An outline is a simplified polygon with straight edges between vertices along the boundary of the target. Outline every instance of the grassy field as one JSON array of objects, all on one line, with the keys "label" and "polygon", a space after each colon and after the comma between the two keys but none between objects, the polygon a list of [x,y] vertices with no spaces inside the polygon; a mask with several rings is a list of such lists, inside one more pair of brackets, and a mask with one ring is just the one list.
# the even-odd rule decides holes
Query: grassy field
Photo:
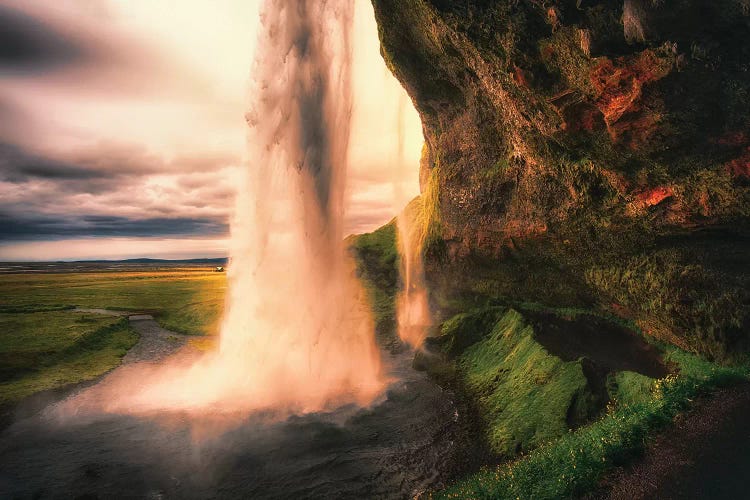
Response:
[{"label": "grassy field", "polygon": [[53,389],[97,377],[117,365],[126,353],[138,340],[138,335],[130,328],[127,319],[90,314],[81,314],[68,310],[0,314],[0,406],[14,403],[37,392]]},{"label": "grassy field", "polygon": [[397,342],[397,331],[395,305],[395,298],[398,291],[399,279],[399,258],[396,246],[397,223],[393,220],[374,232],[350,237],[347,242],[357,265],[358,275],[367,292],[375,323],[375,332],[380,345],[390,345]]},{"label": "grassy field", "polygon": [[151,313],[163,327],[182,333],[196,335],[212,335],[218,332],[226,285],[226,275],[203,268],[184,268],[175,270],[109,272],[16,274],[0,275],[0,406],[12,404],[34,393],[94,378],[118,365],[122,357],[138,338],[126,319],[73,311],[74,307],[111,309]]},{"label": "grassy field", "polygon": [[224,273],[216,273],[204,268],[186,268],[167,271],[108,272],[19,274],[0,275],[0,312],[20,312],[42,308],[74,306],[78,307],[115,309],[151,313],[163,327],[182,333],[196,335],[212,335],[218,332],[226,287],[226,277]]}]

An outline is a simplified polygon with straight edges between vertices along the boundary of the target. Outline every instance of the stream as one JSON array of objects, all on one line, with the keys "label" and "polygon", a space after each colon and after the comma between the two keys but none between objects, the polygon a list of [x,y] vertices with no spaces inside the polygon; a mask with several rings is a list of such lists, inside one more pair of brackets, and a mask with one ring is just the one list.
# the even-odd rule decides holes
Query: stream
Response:
[{"label": "stream", "polygon": [[158,360],[183,349],[185,337],[162,328],[149,316],[139,315],[128,317],[142,337],[125,357],[122,365],[91,387],[85,387],[33,414],[19,417],[0,434],[0,498],[31,498],[408,498],[441,484],[464,458],[466,450],[456,444],[466,442],[459,412],[451,395],[433,383],[426,375],[411,368],[412,353],[382,354],[390,376],[394,379],[381,401],[369,408],[343,407],[331,412],[293,416],[279,423],[262,414],[247,415],[228,430],[210,432],[196,440],[196,429],[211,429],[212,422],[195,423],[195,416],[165,412],[150,417],[108,413],[85,414],[61,421],[49,418],[55,407],[70,398],[80,397],[130,365]]}]

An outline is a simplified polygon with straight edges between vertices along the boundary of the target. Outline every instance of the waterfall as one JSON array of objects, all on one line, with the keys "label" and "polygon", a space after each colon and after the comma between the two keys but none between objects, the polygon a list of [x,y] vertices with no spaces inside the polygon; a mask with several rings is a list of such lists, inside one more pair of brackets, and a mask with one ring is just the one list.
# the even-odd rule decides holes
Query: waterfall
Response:
[{"label": "waterfall", "polygon": [[129,402],[132,406],[229,409],[269,409],[305,412],[321,410],[348,403],[368,404],[383,390],[379,352],[374,342],[372,321],[366,299],[356,279],[355,270],[343,243],[344,191],[352,103],[351,90],[351,28],[354,4],[344,0],[266,0],[261,12],[262,28],[253,70],[252,105],[245,117],[249,126],[248,165],[242,176],[232,223],[227,303],[218,351],[181,370],[165,370]]},{"label": "waterfall", "polygon": [[343,245],[344,189],[352,103],[351,78],[351,27],[354,7],[352,1],[288,0],[268,0],[261,15],[263,33],[255,66],[254,105],[248,114],[250,162],[232,226],[232,243],[227,311],[221,334],[220,364],[233,368],[232,373],[258,381],[250,384],[252,391],[263,390],[270,401],[285,399],[313,410],[341,397],[367,402],[380,390],[378,353],[374,343],[372,325],[365,300],[355,278],[353,266]]}]

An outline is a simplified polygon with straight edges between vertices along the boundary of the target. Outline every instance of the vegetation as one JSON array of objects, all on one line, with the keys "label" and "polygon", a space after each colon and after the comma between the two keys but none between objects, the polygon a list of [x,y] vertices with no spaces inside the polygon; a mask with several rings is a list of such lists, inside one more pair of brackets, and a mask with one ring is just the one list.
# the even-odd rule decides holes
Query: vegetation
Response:
[{"label": "vegetation", "polygon": [[412,225],[419,231],[417,248],[427,257],[439,257],[443,254],[444,246],[440,216],[439,181],[440,169],[437,165],[431,170],[426,184],[421,195],[411,203],[417,206],[409,214],[408,207],[405,212],[413,219]]},{"label": "vegetation", "polygon": [[0,313],[0,406],[11,404],[39,391],[54,389],[97,377],[117,365],[130,347],[136,343],[138,336],[130,327],[127,319],[93,314],[84,314],[63,310],[17,313]]},{"label": "vegetation", "polygon": [[[734,360],[737,353],[750,353],[747,261],[734,272],[718,272],[710,254],[720,255],[728,247],[695,254],[685,240],[674,259],[665,257],[663,241],[678,233],[721,227],[747,232],[750,201],[750,123],[748,116],[747,46],[736,41],[748,38],[737,0],[717,0],[701,11],[685,0],[667,8],[662,1],[623,17],[622,2],[453,2],[373,0],[384,59],[411,97],[421,116],[427,149],[420,171],[424,198],[437,201],[425,247],[427,277],[441,319],[486,303],[533,301],[555,306],[594,307],[613,310],[615,305],[652,335],[718,360]],[[747,251],[747,236],[735,237],[733,251]]]},{"label": "vegetation", "polygon": [[721,367],[669,346],[665,357],[679,366],[679,373],[647,384],[639,377],[621,376],[622,394],[629,394],[629,400],[623,400],[611,405],[603,419],[564,435],[561,439],[548,443],[525,456],[492,469],[483,470],[446,490],[435,494],[434,498],[474,498],[478,499],[531,498],[546,499],[567,498],[590,491],[596,487],[604,472],[611,467],[623,464],[641,452],[648,437],[666,425],[696,397],[712,389],[745,380],[750,374],[750,366]]},{"label": "vegetation", "polygon": [[180,269],[169,272],[162,271],[25,274],[0,274],[0,406],[10,405],[36,392],[53,389],[94,378],[115,367],[139,338],[126,319],[74,311],[75,307],[109,309],[150,313],[165,328],[182,333],[200,335],[217,333],[225,292],[225,275],[201,269]]},{"label": "vegetation", "polygon": [[[548,352],[535,340],[533,329],[518,311],[493,309],[495,322],[481,340],[468,347],[457,359],[459,375],[467,393],[476,403],[485,422],[488,442],[491,449],[502,456],[510,457],[563,434],[575,423],[585,419],[597,410],[580,360],[566,362]],[[463,335],[455,320],[448,325],[452,335]],[[460,322],[476,326],[471,315],[465,315]],[[479,311],[479,315],[486,321],[488,311]]]},{"label": "vegetation", "polygon": [[[408,92],[421,116],[428,154],[421,170],[424,194],[439,202],[426,250],[425,272],[436,323],[442,323],[440,338],[434,340],[448,360],[435,374],[453,381],[476,407],[492,448],[506,456],[520,442],[522,450],[547,442],[518,460],[480,473],[438,496],[481,498],[557,498],[580,494],[594,486],[605,469],[636,454],[648,435],[667,423],[697,395],[716,386],[745,378],[750,350],[750,273],[748,225],[750,210],[750,130],[747,69],[748,45],[736,42],[747,38],[746,1],[718,0],[696,10],[693,2],[631,2],[623,11],[622,2],[453,2],[373,0],[384,60]],[[666,342],[666,361],[674,364],[678,373],[656,381],[621,366],[604,374],[604,390],[610,406],[604,418],[568,433],[562,409],[574,399],[581,373],[591,386],[591,374],[581,358],[556,356],[541,342],[539,322],[528,321],[529,304],[563,315],[585,313],[587,318],[611,317],[637,328],[653,342]],[[553,385],[560,402],[543,391]]]},{"label": "vegetation", "polygon": [[642,326],[655,334],[677,328],[685,335],[675,339],[663,336],[686,349],[707,354],[715,358],[724,359],[728,350],[734,350],[742,331],[745,312],[742,302],[744,293],[741,289],[727,286],[699,264],[683,264],[675,251],[666,250],[640,256],[604,267],[594,267],[586,273],[587,280],[604,294],[621,305],[636,311],[640,314]]},{"label": "vegetation", "polygon": [[[660,249],[647,252],[638,260],[614,260],[602,266],[602,256],[580,250],[593,241],[585,239],[563,244],[550,238],[533,239],[505,252],[502,259],[485,259],[475,255],[461,261],[432,261],[431,298],[440,325],[439,335],[428,342],[446,355],[443,362],[423,365],[439,382],[453,386],[474,409],[489,448],[507,461],[474,474],[446,490],[432,494],[438,498],[564,498],[590,492],[610,468],[624,464],[638,456],[650,436],[669,423],[692,399],[717,387],[748,380],[750,365],[723,366],[646,336],[663,354],[661,364],[670,366],[670,375],[656,379],[628,369],[608,369],[581,355],[563,359],[551,351],[538,337],[551,322],[544,314],[552,314],[578,329],[582,323],[595,323],[594,331],[604,322],[637,332],[634,336],[642,340],[642,317],[629,311],[648,307],[652,319],[659,314],[673,325],[679,311],[698,336],[710,307],[694,307],[702,295],[709,304],[715,290],[707,284],[723,275],[726,284],[736,283],[727,273],[741,274],[746,257],[733,239],[687,232],[685,238],[656,239]],[[372,253],[359,266],[381,263],[378,251],[394,249],[370,235],[365,246]],[[706,268],[694,268],[680,260],[687,250],[706,253],[699,258]],[[625,233],[618,241],[629,251],[641,241]],[[738,310],[731,305],[714,316],[720,321],[733,318]],[[396,288],[391,286],[379,296],[386,302]],[[716,249],[720,266],[707,256]],[[611,308],[610,303],[622,297],[619,308]],[[606,248],[616,248],[617,242],[604,241]],[[694,294],[692,304],[685,301],[686,294]],[[609,331],[599,330],[605,342]],[[614,295],[624,287],[623,297]],[[360,274],[373,273],[361,268]]]},{"label": "vegetation", "polygon": [[357,272],[360,279],[367,292],[374,318],[376,336],[381,345],[393,345],[398,339],[395,311],[395,300],[399,284],[399,258],[397,246],[397,235],[396,220],[394,219],[374,232],[350,237],[347,242],[357,264]]},{"label": "vegetation", "polygon": [[219,322],[223,308],[226,285],[226,275],[201,268],[169,271],[109,272],[37,274],[12,274],[0,275],[0,311],[19,312],[55,308],[101,308],[150,313],[165,328],[182,333],[196,335],[210,335],[218,333]]}]

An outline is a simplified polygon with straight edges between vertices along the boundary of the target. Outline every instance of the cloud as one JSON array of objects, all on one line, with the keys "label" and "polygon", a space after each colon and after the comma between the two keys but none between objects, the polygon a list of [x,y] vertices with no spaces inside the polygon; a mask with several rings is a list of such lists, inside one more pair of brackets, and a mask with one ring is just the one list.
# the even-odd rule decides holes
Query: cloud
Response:
[{"label": "cloud", "polygon": [[0,75],[25,82],[32,78],[37,79],[37,83],[53,84],[56,88],[67,87],[75,91],[115,93],[133,97],[137,95],[193,97],[212,93],[211,80],[171,54],[163,47],[154,44],[132,32],[105,13],[108,7],[105,2],[96,0],[87,6],[82,3],[57,0],[61,5],[52,9],[46,0],[0,0]]},{"label": "cloud", "polygon": [[26,182],[32,178],[55,179],[89,179],[102,177],[102,173],[94,169],[73,165],[59,160],[48,158],[28,152],[16,145],[5,143],[0,143],[0,180],[7,182],[16,183]]},{"label": "cloud", "polygon": [[125,145],[100,143],[87,150],[59,153],[59,157],[29,151],[18,145],[0,143],[0,241],[89,236],[125,236],[222,235],[227,232],[227,220],[234,198],[233,173],[239,160],[227,154],[207,154],[167,159],[145,152],[142,148]]},{"label": "cloud", "polygon": [[32,179],[67,180],[79,180],[108,179],[116,183],[124,177],[136,175],[175,173],[191,173],[214,174],[223,167],[239,164],[240,159],[230,154],[207,153],[175,158],[167,160],[157,155],[151,154],[141,147],[123,144],[101,142],[87,148],[64,151],[36,152],[19,145],[0,141],[0,180],[15,183],[26,182]]},{"label": "cloud", "polygon": [[[183,0],[176,10],[171,2],[100,0],[0,0],[0,253],[12,246],[22,258],[48,238],[60,244],[44,247],[52,256],[65,257],[63,239],[79,238],[79,255],[91,255],[83,246],[108,239],[114,249],[118,240],[139,241],[152,253],[155,239],[203,238],[225,233],[238,186],[236,172],[242,166],[246,148],[247,79],[257,32],[257,2],[246,0],[223,1],[221,8],[202,0]],[[418,121],[404,120],[405,129],[414,131],[415,138],[406,137],[404,159],[397,156],[399,114],[394,107],[403,91],[382,64],[374,21],[368,16],[355,31],[355,113],[352,131],[346,227],[349,232],[365,232],[390,219],[395,212],[394,194],[415,192],[421,133]],[[407,188],[401,189],[393,181],[404,183],[400,171],[404,162],[413,165]],[[131,247],[134,256],[146,255]]]},{"label": "cloud", "polygon": [[143,237],[166,236],[222,236],[227,234],[228,228],[225,220],[201,218],[196,219],[180,217],[168,218],[130,219],[125,217],[92,215],[80,217],[61,216],[57,217],[36,215],[24,216],[0,213],[0,241],[67,239],[83,237]]},{"label": "cloud", "polygon": [[46,71],[89,59],[89,53],[83,46],[49,25],[40,20],[20,11],[0,5],[0,74],[11,74]]}]

